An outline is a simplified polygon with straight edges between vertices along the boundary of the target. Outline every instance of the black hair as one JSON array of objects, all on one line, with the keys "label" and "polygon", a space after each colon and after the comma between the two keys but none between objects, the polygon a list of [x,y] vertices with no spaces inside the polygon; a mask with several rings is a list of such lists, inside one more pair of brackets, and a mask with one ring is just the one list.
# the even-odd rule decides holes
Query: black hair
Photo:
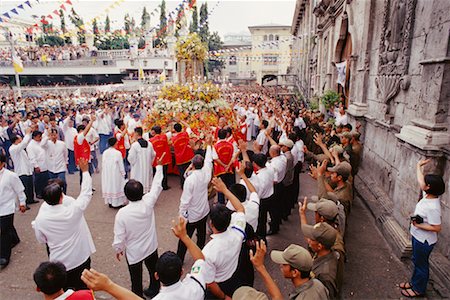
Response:
[{"label": "black hair", "polygon": [[301,271],[297,269],[300,273],[300,277],[303,279],[310,278],[311,274],[311,271]]},{"label": "black hair", "polygon": [[168,286],[172,285],[176,283],[180,280],[182,271],[182,267],[183,263],[177,254],[171,251],[165,251],[159,258],[156,264],[155,269],[158,275],[160,281],[164,286]]},{"label": "black hair", "polygon": [[432,174],[428,174],[424,176],[424,180],[426,185],[430,187],[429,188],[426,192],[428,194],[436,196],[439,196],[445,193],[445,184],[443,180],[442,176]]},{"label": "black hair", "polygon": [[196,170],[203,168],[204,164],[204,160],[203,156],[202,156],[198,154],[193,157],[192,162],[193,165]]},{"label": "black hair", "polygon": [[347,124],[343,126],[345,127],[343,128],[346,128],[350,130],[348,131],[352,131],[353,128],[351,124]]},{"label": "black hair", "polygon": [[49,184],[44,188],[43,193],[43,198],[46,203],[53,206],[59,204],[61,197],[63,189],[62,188],[57,182]]},{"label": "black hair", "polygon": [[232,128],[229,126],[228,126],[223,129],[227,130],[225,131],[231,135],[232,133]]},{"label": "black hair", "polygon": [[57,184],[62,188],[64,188],[65,183],[64,182],[61,178],[52,178],[47,181],[47,185],[53,184]]},{"label": "black hair", "polygon": [[245,202],[247,196],[247,192],[245,186],[241,184],[234,184],[229,187],[230,192],[238,198],[240,202]]},{"label": "black hair", "polygon": [[268,126],[269,124],[267,120],[263,120],[262,122],[262,126],[263,125],[265,129],[269,127]]},{"label": "black hair", "polygon": [[7,158],[6,157],[5,153],[2,151],[0,153],[0,163],[6,163]]},{"label": "black hair", "polygon": [[258,166],[261,168],[264,168],[266,164],[267,160],[267,156],[261,153],[255,153],[253,157],[253,162]]},{"label": "black hair", "polygon": [[227,135],[227,130],[225,129],[219,129],[218,134],[218,138],[221,139],[225,139]]},{"label": "black hair", "polygon": [[153,126],[152,129],[156,134],[160,134],[161,132],[161,127],[159,126]]},{"label": "black hair", "polygon": [[142,127],[137,127],[134,129],[134,133],[135,132],[140,136],[144,135],[143,134],[143,130]]},{"label": "black hair", "polygon": [[77,126],[77,131],[78,133],[85,130],[86,126],[82,124],[81,124]]},{"label": "black hair", "polygon": [[117,118],[114,122],[115,125],[119,128],[124,125],[124,124],[123,120],[118,119]]},{"label": "black hair", "polygon": [[216,229],[220,232],[224,232],[228,227],[230,223],[231,219],[231,213],[232,213],[225,205],[221,204],[215,204],[211,209],[210,214],[210,218],[212,223]]},{"label": "black hair", "polygon": [[181,124],[177,123],[174,125],[175,132],[176,131],[177,132],[181,132],[182,128]]},{"label": "black hair", "polygon": [[143,187],[142,183],[133,179],[130,179],[126,184],[124,188],[124,192],[128,200],[133,201],[137,201],[141,200],[144,194]]},{"label": "black hair", "polygon": [[52,295],[56,293],[66,286],[67,274],[66,267],[62,263],[57,261],[53,262],[47,261],[49,262],[42,262],[35,271],[33,275],[33,278],[36,284],[40,291],[47,295]]},{"label": "black hair", "polygon": [[248,179],[249,178],[252,176],[253,172],[253,166],[251,162],[249,161],[245,161],[244,164],[245,162],[245,168],[244,173]]},{"label": "black hair", "polygon": [[117,143],[117,139],[114,137],[112,137],[108,139],[108,144],[111,148],[113,146]]},{"label": "black hair", "polygon": [[33,140],[35,137],[42,136],[42,132],[41,132],[37,130],[35,131],[33,131],[32,136]]},{"label": "black hair", "polygon": [[50,131],[50,133],[54,133],[58,134],[58,130],[55,128],[51,128]]},{"label": "black hair", "polygon": [[10,139],[11,143],[14,144],[20,137],[20,136],[13,134]]}]

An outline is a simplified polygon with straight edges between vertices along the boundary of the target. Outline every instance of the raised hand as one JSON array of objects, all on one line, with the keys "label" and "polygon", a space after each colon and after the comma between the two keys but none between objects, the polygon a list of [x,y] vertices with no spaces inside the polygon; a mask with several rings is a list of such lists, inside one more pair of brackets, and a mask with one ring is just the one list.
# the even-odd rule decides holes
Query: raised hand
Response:
[{"label": "raised hand", "polygon": [[256,245],[256,251],[254,254],[252,249],[251,251],[250,249],[249,257],[250,255],[250,259],[255,268],[257,269],[264,266],[264,258],[267,251],[266,245],[264,241],[262,240],[261,239],[259,243],[257,240]]},{"label": "raised hand", "polygon": [[227,188],[224,182],[219,178],[215,177],[216,178],[213,178],[211,182],[212,182],[214,188],[217,192],[226,193],[224,192],[228,189]]},{"label": "raised hand", "polygon": [[89,170],[89,165],[87,160],[83,158],[80,158],[78,162],[80,169],[83,172],[85,172]]},{"label": "raised hand", "polygon": [[172,231],[176,237],[180,239],[181,238],[185,236],[187,236],[186,225],[186,220],[182,217],[180,215],[179,220],[177,224],[174,219],[172,222],[173,226],[171,228]]}]

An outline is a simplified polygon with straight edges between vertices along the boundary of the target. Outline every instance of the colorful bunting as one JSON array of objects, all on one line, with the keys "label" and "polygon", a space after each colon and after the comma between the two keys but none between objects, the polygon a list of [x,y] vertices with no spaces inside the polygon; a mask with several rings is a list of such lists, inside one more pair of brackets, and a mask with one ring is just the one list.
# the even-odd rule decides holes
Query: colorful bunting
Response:
[{"label": "colorful bunting", "polygon": [[4,16],[8,18],[11,18],[9,14],[6,12],[7,13],[3,13],[3,17]]},{"label": "colorful bunting", "polygon": [[31,8],[32,7],[30,3],[30,1],[25,1],[25,5],[26,4]]},{"label": "colorful bunting", "polygon": [[16,9],[16,8],[12,9],[11,8],[11,12],[12,12],[17,15],[18,15],[18,13]]},{"label": "colorful bunting", "polygon": [[62,5],[61,3],[60,8],[63,9],[65,12],[66,10],[66,8],[63,3]]},{"label": "colorful bunting", "polygon": [[17,7],[19,8],[23,10],[24,10],[24,8],[23,4],[21,4]]},{"label": "colorful bunting", "polygon": [[67,0],[64,2],[70,5],[72,5],[72,2],[69,0]]}]

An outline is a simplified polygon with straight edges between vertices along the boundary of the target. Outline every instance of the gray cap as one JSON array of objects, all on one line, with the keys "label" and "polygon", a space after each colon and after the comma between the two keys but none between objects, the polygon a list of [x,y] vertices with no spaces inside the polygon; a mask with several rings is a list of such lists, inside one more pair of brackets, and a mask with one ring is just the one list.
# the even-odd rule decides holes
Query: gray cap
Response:
[{"label": "gray cap", "polygon": [[290,244],[284,251],[280,251],[274,250],[270,254],[272,261],[278,264],[287,264],[298,270],[308,272],[311,270],[313,262],[311,255],[306,249],[298,245]]},{"label": "gray cap", "polygon": [[308,238],[316,241],[324,245],[327,249],[331,249],[334,244],[336,240],[337,235],[337,231],[330,225],[324,222],[320,222],[312,226],[313,225],[302,224],[301,227],[304,236]]},{"label": "gray cap", "polygon": [[338,208],[336,204],[332,200],[324,199],[326,198],[321,198],[318,202],[314,203],[308,203],[307,206],[308,209],[313,211],[318,212],[319,215],[323,216],[326,220],[330,220],[331,221],[335,219],[338,214]]},{"label": "gray cap", "polygon": [[335,172],[339,175],[346,177],[350,176],[352,168],[350,164],[349,163],[344,161],[333,167],[330,167],[326,169],[331,172]]}]

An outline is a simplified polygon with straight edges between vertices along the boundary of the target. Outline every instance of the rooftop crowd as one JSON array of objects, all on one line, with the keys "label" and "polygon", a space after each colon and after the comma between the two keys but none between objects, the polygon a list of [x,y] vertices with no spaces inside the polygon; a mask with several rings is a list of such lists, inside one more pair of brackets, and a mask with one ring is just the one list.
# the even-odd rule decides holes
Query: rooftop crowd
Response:
[{"label": "rooftop crowd", "polygon": [[[43,62],[56,61],[62,61],[75,60],[87,57],[89,57],[90,52],[88,48],[84,46],[65,45],[63,46],[49,46],[41,47],[37,46],[19,47],[15,47],[16,55],[24,62],[39,61]],[[0,61],[11,61],[11,49],[7,48],[2,48],[4,49],[0,49]]]},{"label": "rooftop crowd", "polygon": [[[283,293],[267,270],[265,263],[278,264],[284,277],[292,283],[288,299],[333,299],[341,297],[346,257],[346,226],[351,215],[354,196],[354,179],[358,172],[362,155],[359,124],[351,125],[342,104],[326,114],[308,109],[304,104],[286,98],[276,99],[274,89],[256,86],[227,88],[223,96],[233,108],[237,122],[220,117],[216,127],[210,128],[203,139],[196,136],[185,122],[174,116],[171,123],[146,129],[143,121],[154,100],[152,96],[138,93],[108,92],[77,96],[51,96],[21,99],[14,106],[11,98],[3,97],[2,102],[0,173],[0,188],[4,196],[0,201],[1,237],[2,243],[0,265],[5,269],[11,259],[11,250],[20,240],[13,225],[16,199],[23,214],[29,209],[40,210],[32,224],[37,239],[47,250],[49,261],[40,264],[33,275],[37,288],[48,299],[94,299],[91,290],[104,290],[117,299],[140,299],[145,296],[156,299],[283,299]],[[440,176],[421,173],[426,161],[419,161],[417,168],[417,177],[424,194],[414,213],[423,219],[412,219],[412,232],[416,253],[415,270],[411,281],[400,284],[404,296],[423,295],[428,279],[428,257],[440,229],[439,195],[443,193],[443,182]],[[113,247],[118,260],[125,258],[131,279],[131,291],[116,284],[106,275],[91,268],[91,256],[96,250],[84,213],[92,198],[92,176],[101,176],[102,194],[106,205],[116,210]],[[179,205],[179,219],[174,222],[172,232],[179,240],[177,249],[159,254],[154,207],[161,193],[169,189],[167,178],[169,172],[178,172],[182,189]],[[308,246],[304,248],[294,239],[286,249],[271,249],[269,263],[264,260],[270,246],[267,236],[291,229],[284,224],[292,214],[299,214],[301,221],[297,228],[301,230]],[[299,175],[306,170],[315,181],[317,192],[313,197],[299,199],[302,183]],[[67,195],[66,174],[79,173],[81,189],[77,199]],[[182,280],[182,268],[187,252],[195,261],[189,272]],[[265,283],[262,292],[254,289],[255,276]],[[143,263],[148,271],[150,283],[143,283]],[[314,222],[305,217],[308,209],[314,213]],[[195,231],[197,236],[195,244],[191,239]]]}]

